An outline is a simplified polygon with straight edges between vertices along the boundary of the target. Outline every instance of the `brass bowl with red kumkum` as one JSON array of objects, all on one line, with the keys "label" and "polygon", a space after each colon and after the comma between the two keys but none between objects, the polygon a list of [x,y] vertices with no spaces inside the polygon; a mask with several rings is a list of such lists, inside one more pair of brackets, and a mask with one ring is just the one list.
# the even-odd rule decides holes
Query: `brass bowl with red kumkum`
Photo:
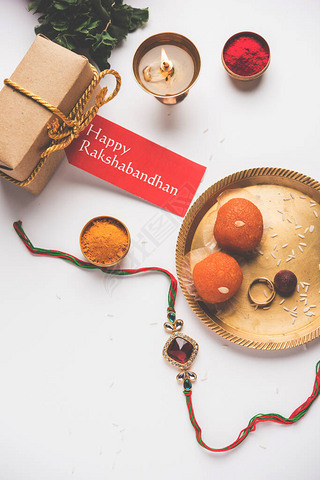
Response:
[{"label": "brass bowl with red kumkum", "polygon": [[261,77],[268,67],[270,63],[270,49],[268,44],[263,37],[253,32],[240,32],[230,37],[223,47],[222,56],[222,63],[228,74],[235,79],[244,81],[253,80]]}]

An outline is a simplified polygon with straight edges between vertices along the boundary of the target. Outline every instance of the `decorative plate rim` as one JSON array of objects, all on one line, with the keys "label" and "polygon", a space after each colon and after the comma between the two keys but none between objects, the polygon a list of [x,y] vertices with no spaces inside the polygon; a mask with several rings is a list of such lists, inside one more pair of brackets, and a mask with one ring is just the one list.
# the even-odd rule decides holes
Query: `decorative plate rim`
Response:
[{"label": "decorative plate rim", "polygon": [[242,180],[266,177],[274,177],[286,179],[307,187],[314,191],[320,192],[320,183],[316,180],[304,174],[294,171],[286,169],[274,167],[257,167],[236,172],[225,177],[215,183],[202,193],[200,197],[195,201],[185,216],[178,235],[176,247],[176,267],[179,283],[182,291],[191,308],[204,324],[220,336],[236,344],[249,348],[261,350],[279,350],[292,348],[306,343],[320,336],[320,326],[311,332],[294,339],[279,342],[273,341],[256,341],[248,338],[244,338],[230,332],[219,325],[203,310],[199,304],[188,292],[182,281],[182,275],[183,261],[185,254],[189,251],[186,244],[190,231],[201,212],[202,207],[211,199],[214,206],[218,196],[231,185],[241,184]]}]

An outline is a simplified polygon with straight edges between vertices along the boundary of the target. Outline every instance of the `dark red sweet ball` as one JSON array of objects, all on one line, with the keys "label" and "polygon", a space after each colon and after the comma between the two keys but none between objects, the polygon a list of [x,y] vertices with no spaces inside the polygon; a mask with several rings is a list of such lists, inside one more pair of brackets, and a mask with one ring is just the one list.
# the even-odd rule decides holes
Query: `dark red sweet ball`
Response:
[{"label": "dark red sweet ball", "polygon": [[281,270],[275,275],[274,279],[274,283],[275,289],[279,294],[283,296],[287,296],[291,295],[294,291],[296,287],[297,283],[297,278],[295,274],[291,271],[287,270]]}]

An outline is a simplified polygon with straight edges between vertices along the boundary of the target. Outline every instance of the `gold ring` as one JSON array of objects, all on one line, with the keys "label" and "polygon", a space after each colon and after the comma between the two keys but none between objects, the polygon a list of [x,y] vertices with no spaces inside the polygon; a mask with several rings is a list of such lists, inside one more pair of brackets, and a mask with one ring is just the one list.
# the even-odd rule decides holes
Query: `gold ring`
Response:
[{"label": "gold ring", "polygon": [[[265,277],[258,277],[252,281],[248,289],[248,296],[251,302],[256,305],[259,306],[268,306],[274,299],[276,295],[275,289],[274,285],[272,281]],[[255,299],[252,295],[251,290],[253,286],[258,283],[262,283],[266,284],[271,292],[269,297],[268,297],[263,301],[259,301]]]}]

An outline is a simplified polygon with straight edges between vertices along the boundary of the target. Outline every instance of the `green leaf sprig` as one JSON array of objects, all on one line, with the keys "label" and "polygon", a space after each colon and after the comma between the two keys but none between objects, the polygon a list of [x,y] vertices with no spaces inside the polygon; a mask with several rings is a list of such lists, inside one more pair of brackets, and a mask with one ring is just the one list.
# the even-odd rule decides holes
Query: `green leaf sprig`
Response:
[{"label": "green leaf sprig", "polygon": [[36,34],[41,33],[64,47],[81,54],[87,54],[98,66],[102,70],[110,67],[108,60],[114,47],[118,45],[127,35],[145,24],[149,18],[148,8],[140,9],[123,4],[123,0],[34,0],[29,2],[28,9],[42,15],[38,18],[39,24],[35,29]]}]

